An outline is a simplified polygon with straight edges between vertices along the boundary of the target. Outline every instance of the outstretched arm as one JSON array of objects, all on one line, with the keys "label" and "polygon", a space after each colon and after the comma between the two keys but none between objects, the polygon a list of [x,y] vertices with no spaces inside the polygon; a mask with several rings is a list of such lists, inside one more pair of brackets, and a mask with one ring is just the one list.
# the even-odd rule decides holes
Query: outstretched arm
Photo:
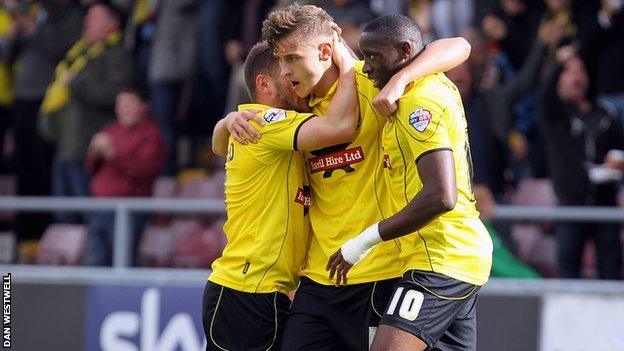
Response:
[{"label": "outstretched arm", "polygon": [[411,63],[393,76],[386,85],[377,95],[373,101],[373,104],[382,115],[388,116],[394,112],[397,107],[396,102],[404,93],[405,88],[409,83],[429,74],[448,71],[456,67],[468,59],[471,50],[471,46],[463,37],[439,39],[427,45],[424,51]]}]

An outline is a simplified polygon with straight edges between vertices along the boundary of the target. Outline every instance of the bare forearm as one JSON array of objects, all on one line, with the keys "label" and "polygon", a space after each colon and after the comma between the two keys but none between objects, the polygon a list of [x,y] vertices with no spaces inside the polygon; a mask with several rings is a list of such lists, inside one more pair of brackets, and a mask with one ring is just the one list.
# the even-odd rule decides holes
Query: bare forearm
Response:
[{"label": "bare forearm", "polygon": [[394,239],[414,232],[422,228],[435,219],[444,213],[450,210],[451,206],[437,193],[433,191],[420,191],[407,206],[393,216],[379,223],[379,230],[380,236],[384,241]]},{"label": "bare forearm", "polygon": [[215,125],[213,132],[212,139],[212,150],[216,155],[223,156],[227,155],[228,141],[230,135],[226,127],[223,118]]},{"label": "bare forearm", "polygon": [[427,75],[436,73],[449,71],[468,59],[471,49],[470,44],[462,37],[441,39],[431,42],[420,55],[406,67],[395,74],[394,78],[406,82],[410,82]]},{"label": "bare forearm", "polygon": [[413,232],[420,229],[442,214],[453,209],[457,200],[457,191],[455,178],[453,154],[451,150],[441,150],[423,156],[417,163],[418,172],[423,184],[422,188],[402,210],[393,216],[379,223],[380,237],[384,240],[390,240]]}]

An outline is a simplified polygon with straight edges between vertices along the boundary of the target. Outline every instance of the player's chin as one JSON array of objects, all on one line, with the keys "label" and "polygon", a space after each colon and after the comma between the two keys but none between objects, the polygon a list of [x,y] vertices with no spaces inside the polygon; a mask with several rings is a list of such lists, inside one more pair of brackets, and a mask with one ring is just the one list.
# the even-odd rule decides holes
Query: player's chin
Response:
[{"label": "player's chin", "polygon": [[380,89],[381,89],[385,86],[386,82],[384,79],[376,77],[369,77],[369,78],[372,82],[374,87]]},{"label": "player's chin", "polygon": [[311,91],[311,89],[307,87],[300,83],[300,84],[295,87],[294,90],[295,94],[300,98],[305,98],[310,95]]}]

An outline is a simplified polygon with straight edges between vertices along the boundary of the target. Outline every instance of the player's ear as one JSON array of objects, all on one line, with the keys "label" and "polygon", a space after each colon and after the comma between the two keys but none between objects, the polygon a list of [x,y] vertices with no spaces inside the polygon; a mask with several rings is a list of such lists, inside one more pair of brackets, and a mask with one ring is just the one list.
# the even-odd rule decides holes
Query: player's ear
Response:
[{"label": "player's ear", "polygon": [[323,42],[318,45],[319,52],[319,58],[322,62],[323,61],[331,60],[332,56],[332,50],[333,52],[332,44],[329,42]]},{"label": "player's ear", "polygon": [[411,43],[407,41],[402,41],[399,46],[399,50],[400,58],[403,60],[409,59],[411,56],[413,49],[413,47]]},{"label": "player's ear", "polygon": [[256,83],[256,91],[265,93],[269,93],[270,88],[269,85],[266,75],[262,74],[260,74],[256,76],[255,85]]}]

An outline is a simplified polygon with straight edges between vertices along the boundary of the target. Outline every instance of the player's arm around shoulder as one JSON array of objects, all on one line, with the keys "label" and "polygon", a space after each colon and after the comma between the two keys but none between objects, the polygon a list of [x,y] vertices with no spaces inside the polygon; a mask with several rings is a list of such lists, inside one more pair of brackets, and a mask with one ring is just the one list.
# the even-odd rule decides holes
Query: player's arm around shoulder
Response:
[{"label": "player's arm around shoulder", "polygon": [[257,129],[252,126],[248,121],[254,121],[258,126],[262,126],[266,123],[258,114],[259,110],[245,110],[241,111],[234,111],[229,113],[225,117],[218,121],[213,130],[212,143],[212,149],[215,154],[220,156],[225,157],[227,153],[229,136],[232,136],[238,142],[244,145],[248,143],[256,143],[261,136]]},{"label": "player's arm around shoulder", "polygon": [[454,38],[449,38],[439,39],[427,45],[419,56],[407,66],[395,74],[373,100],[373,104],[382,115],[389,116],[397,109],[397,102],[404,92],[406,88],[410,83],[428,75],[442,72],[446,72],[458,66],[469,58],[471,50],[471,45],[463,38],[458,37]]},{"label": "player's arm around shoulder", "polygon": [[333,42],[333,50],[331,58],[339,70],[340,74],[336,92],[325,116],[321,118],[317,117],[308,120],[302,124],[297,136],[297,149],[308,151],[351,141],[355,136],[359,119],[359,106],[357,96],[357,87],[355,77],[355,60],[351,55],[344,43],[340,41],[336,35]]}]

